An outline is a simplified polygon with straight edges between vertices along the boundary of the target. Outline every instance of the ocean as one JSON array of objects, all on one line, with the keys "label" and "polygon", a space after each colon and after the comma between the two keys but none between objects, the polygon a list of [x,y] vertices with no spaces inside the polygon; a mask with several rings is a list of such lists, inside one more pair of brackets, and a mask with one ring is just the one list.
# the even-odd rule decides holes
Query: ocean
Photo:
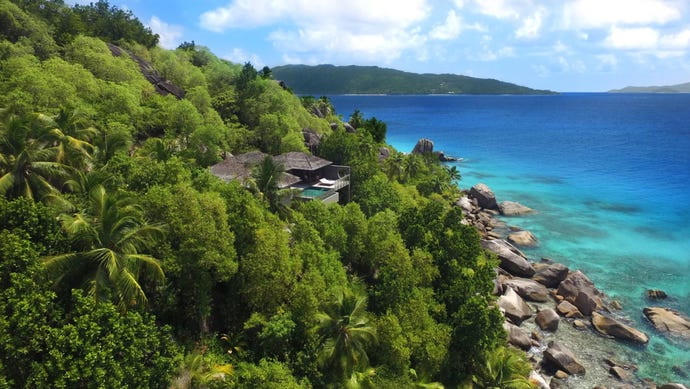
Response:
[{"label": "ocean", "polygon": [[[328,96],[345,121],[356,108],[367,118],[374,116],[388,124],[387,141],[399,151],[410,152],[419,138],[431,138],[436,149],[462,159],[456,163],[462,175],[461,188],[468,188],[480,182],[487,184],[495,193],[499,201],[508,200],[517,201],[538,211],[534,215],[503,219],[509,224],[531,231],[539,241],[539,247],[523,251],[534,260],[546,257],[583,271],[599,289],[623,305],[622,315],[636,327],[650,335],[650,343],[642,348],[607,339],[613,350],[638,366],[637,377],[686,383],[690,381],[690,345],[661,336],[644,318],[642,309],[647,306],[668,306],[690,316],[690,94],[637,94],[566,93],[552,96]],[[644,294],[647,289],[662,289],[671,297],[660,301],[649,301]]]}]

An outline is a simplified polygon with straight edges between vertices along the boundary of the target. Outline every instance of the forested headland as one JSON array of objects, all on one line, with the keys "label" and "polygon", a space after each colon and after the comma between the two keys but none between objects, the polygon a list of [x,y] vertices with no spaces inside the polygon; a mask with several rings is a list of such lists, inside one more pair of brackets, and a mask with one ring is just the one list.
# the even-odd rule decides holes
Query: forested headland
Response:
[{"label": "forested headland", "polygon": [[454,74],[419,74],[375,66],[293,65],[278,66],[273,69],[275,78],[286,82],[296,93],[303,94],[333,95],[344,94],[406,94],[410,95],[439,94],[509,94],[530,95],[555,94],[555,92],[546,90],[539,90],[494,79],[486,79]]},{"label": "forested headland", "polygon": [[[172,51],[157,47],[158,38],[131,13],[103,2],[70,7],[61,0],[0,0],[0,387],[274,388],[345,387],[531,387],[525,377],[531,368],[521,355],[506,346],[503,319],[492,295],[495,261],[482,250],[476,229],[462,223],[462,211],[452,205],[459,195],[458,170],[441,165],[435,156],[399,153],[385,143],[386,123],[354,113],[353,118],[336,113],[327,98],[297,97],[272,78],[271,69],[227,62],[191,41]],[[318,201],[284,205],[270,169],[256,169],[251,185],[221,181],[208,168],[226,155],[258,150],[271,154],[305,150],[304,128],[321,137],[314,154],[352,169],[352,202],[327,206]],[[349,119],[355,132],[344,131],[344,121]],[[160,82],[176,87],[177,94],[162,88]],[[388,158],[380,159],[380,148],[388,148]]]}]

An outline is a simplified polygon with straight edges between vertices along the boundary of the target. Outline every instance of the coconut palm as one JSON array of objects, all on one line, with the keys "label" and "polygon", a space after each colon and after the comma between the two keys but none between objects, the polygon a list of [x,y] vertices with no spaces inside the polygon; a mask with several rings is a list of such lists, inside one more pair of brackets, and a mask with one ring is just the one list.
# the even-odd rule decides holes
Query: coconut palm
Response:
[{"label": "coconut palm", "polygon": [[57,148],[51,146],[47,138],[47,132],[34,117],[22,117],[10,114],[5,117],[0,126],[0,195],[15,197],[23,196],[33,199],[40,199],[47,195],[59,193],[56,183],[65,179],[71,169],[66,165],[56,161]]},{"label": "coconut palm", "polygon": [[451,183],[456,184],[461,180],[461,174],[457,167],[458,166],[452,166],[446,167],[446,171],[451,182]]},{"label": "coconut palm", "polygon": [[139,282],[140,271],[147,270],[153,280],[159,281],[165,278],[158,259],[140,252],[151,245],[162,231],[162,227],[147,224],[143,219],[140,207],[132,201],[131,197],[107,193],[103,186],[98,185],[89,192],[90,209],[72,214],[64,214],[59,217],[64,230],[71,238],[78,249],[74,252],[44,258],[44,263],[48,270],[56,276],[56,283],[75,281],[84,286],[89,296],[97,301],[112,300],[124,311],[129,307],[138,304],[143,304],[148,300]]},{"label": "coconut palm", "polygon": [[489,389],[530,389],[535,387],[527,378],[531,368],[529,363],[524,356],[516,350],[504,347],[492,351],[488,351],[484,364],[472,378],[474,388]]},{"label": "coconut palm", "polygon": [[384,162],[384,169],[389,179],[390,180],[396,179],[400,180],[404,172],[405,156],[404,154],[400,152],[394,151]]},{"label": "coconut palm", "polygon": [[337,295],[335,300],[326,311],[317,314],[317,324],[314,329],[320,336],[320,345],[319,360],[322,367],[329,369],[332,374],[342,381],[350,379],[356,371],[365,371],[369,363],[366,347],[376,341],[375,328],[369,324],[366,310],[367,296],[347,290]]},{"label": "coconut palm", "polygon": [[87,167],[93,158],[94,148],[92,143],[98,134],[96,128],[90,125],[90,121],[88,116],[83,110],[66,107],[61,107],[57,115],[51,117],[46,115],[39,114],[38,117],[47,130],[47,135],[56,151],[55,157],[57,162],[76,167],[81,168]]}]

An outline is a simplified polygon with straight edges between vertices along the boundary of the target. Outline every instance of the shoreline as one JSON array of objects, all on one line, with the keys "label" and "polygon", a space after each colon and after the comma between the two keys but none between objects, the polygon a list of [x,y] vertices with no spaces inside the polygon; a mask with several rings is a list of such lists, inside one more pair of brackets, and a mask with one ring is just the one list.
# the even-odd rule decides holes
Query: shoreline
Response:
[{"label": "shoreline", "polygon": [[[582,272],[568,269],[565,265],[543,258],[538,262],[523,253],[515,246],[536,244],[536,238],[532,236],[525,241],[509,243],[516,232],[531,233],[509,225],[498,217],[517,217],[534,211],[517,203],[509,202],[516,205],[508,216],[498,205],[492,191],[487,187],[476,190],[477,185],[469,190],[463,190],[463,196],[456,203],[463,211],[465,221],[476,228],[482,237],[482,244],[487,251],[497,254],[501,262],[497,270],[495,295],[499,296],[499,306],[507,317],[505,326],[509,335],[509,343],[524,350],[532,363],[534,372],[543,379],[539,387],[550,388],[615,387],[635,387],[656,388],[658,384],[666,388],[665,382],[657,383],[650,378],[637,375],[638,369],[629,358],[631,353],[645,353],[649,337],[643,333],[637,341],[617,339],[613,335],[600,333],[600,322],[605,319],[634,331],[639,331],[631,326],[633,321],[623,312],[620,303],[597,289]],[[521,285],[515,285],[516,281],[533,280],[533,275],[548,267],[565,267],[563,278],[554,285],[548,285],[546,298],[530,298],[530,291],[518,291]],[[563,371],[563,366],[558,366],[549,360],[552,354],[550,346],[565,346],[582,367],[585,374]],[[592,293],[586,298],[580,295],[563,297],[560,284],[575,274],[579,274],[591,285]],[[504,301],[509,299],[505,295],[516,293],[527,302],[529,314],[518,320],[506,313]],[[512,255],[521,258],[535,271],[521,274],[521,268],[512,264],[504,258]],[[571,316],[560,310],[563,301],[574,303],[576,299],[584,313],[578,311]],[[546,313],[557,311],[555,329],[544,328],[542,311]],[[486,199],[481,190],[485,188],[493,199]],[[681,376],[683,367],[679,367],[677,372],[674,365],[673,372]],[[595,304],[588,308],[587,304]]]}]

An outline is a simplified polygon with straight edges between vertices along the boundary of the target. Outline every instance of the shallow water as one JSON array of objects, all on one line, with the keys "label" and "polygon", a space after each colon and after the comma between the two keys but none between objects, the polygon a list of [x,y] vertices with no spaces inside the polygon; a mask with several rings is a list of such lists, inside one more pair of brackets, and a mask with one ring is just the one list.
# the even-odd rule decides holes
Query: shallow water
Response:
[{"label": "shallow water", "polygon": [[[556,96],[331,96],[337,111],[347,117],[356,107],[367,117],[374,116],[388,124],[388,142],[401,151],[409,152],[420,137],[432,138],[437,149],[464,159],[456,163],[462,174],[461,188],[483,182],[493,189],[498,199],[518,201],[538,211],[533,215],[504,219],[507,223],[532,231],[540,241],[539,247],[524,252],[534,259],[548,257],[586,273],[600,289],[623,304],[623,314],[651,336],[650,345],[640,348],[617,343],[613,346],[639,366],[638,376],[661,381],[689,382],[683,371],[690,371],[690,345],[667,339],[654,331],[642,316],[642,307],[665,304],[690,315],[690,109],[690,95],[563,94]],[[643,294],[649,288],[665,290],[672,297],[661,302],[648,301]]]}]

